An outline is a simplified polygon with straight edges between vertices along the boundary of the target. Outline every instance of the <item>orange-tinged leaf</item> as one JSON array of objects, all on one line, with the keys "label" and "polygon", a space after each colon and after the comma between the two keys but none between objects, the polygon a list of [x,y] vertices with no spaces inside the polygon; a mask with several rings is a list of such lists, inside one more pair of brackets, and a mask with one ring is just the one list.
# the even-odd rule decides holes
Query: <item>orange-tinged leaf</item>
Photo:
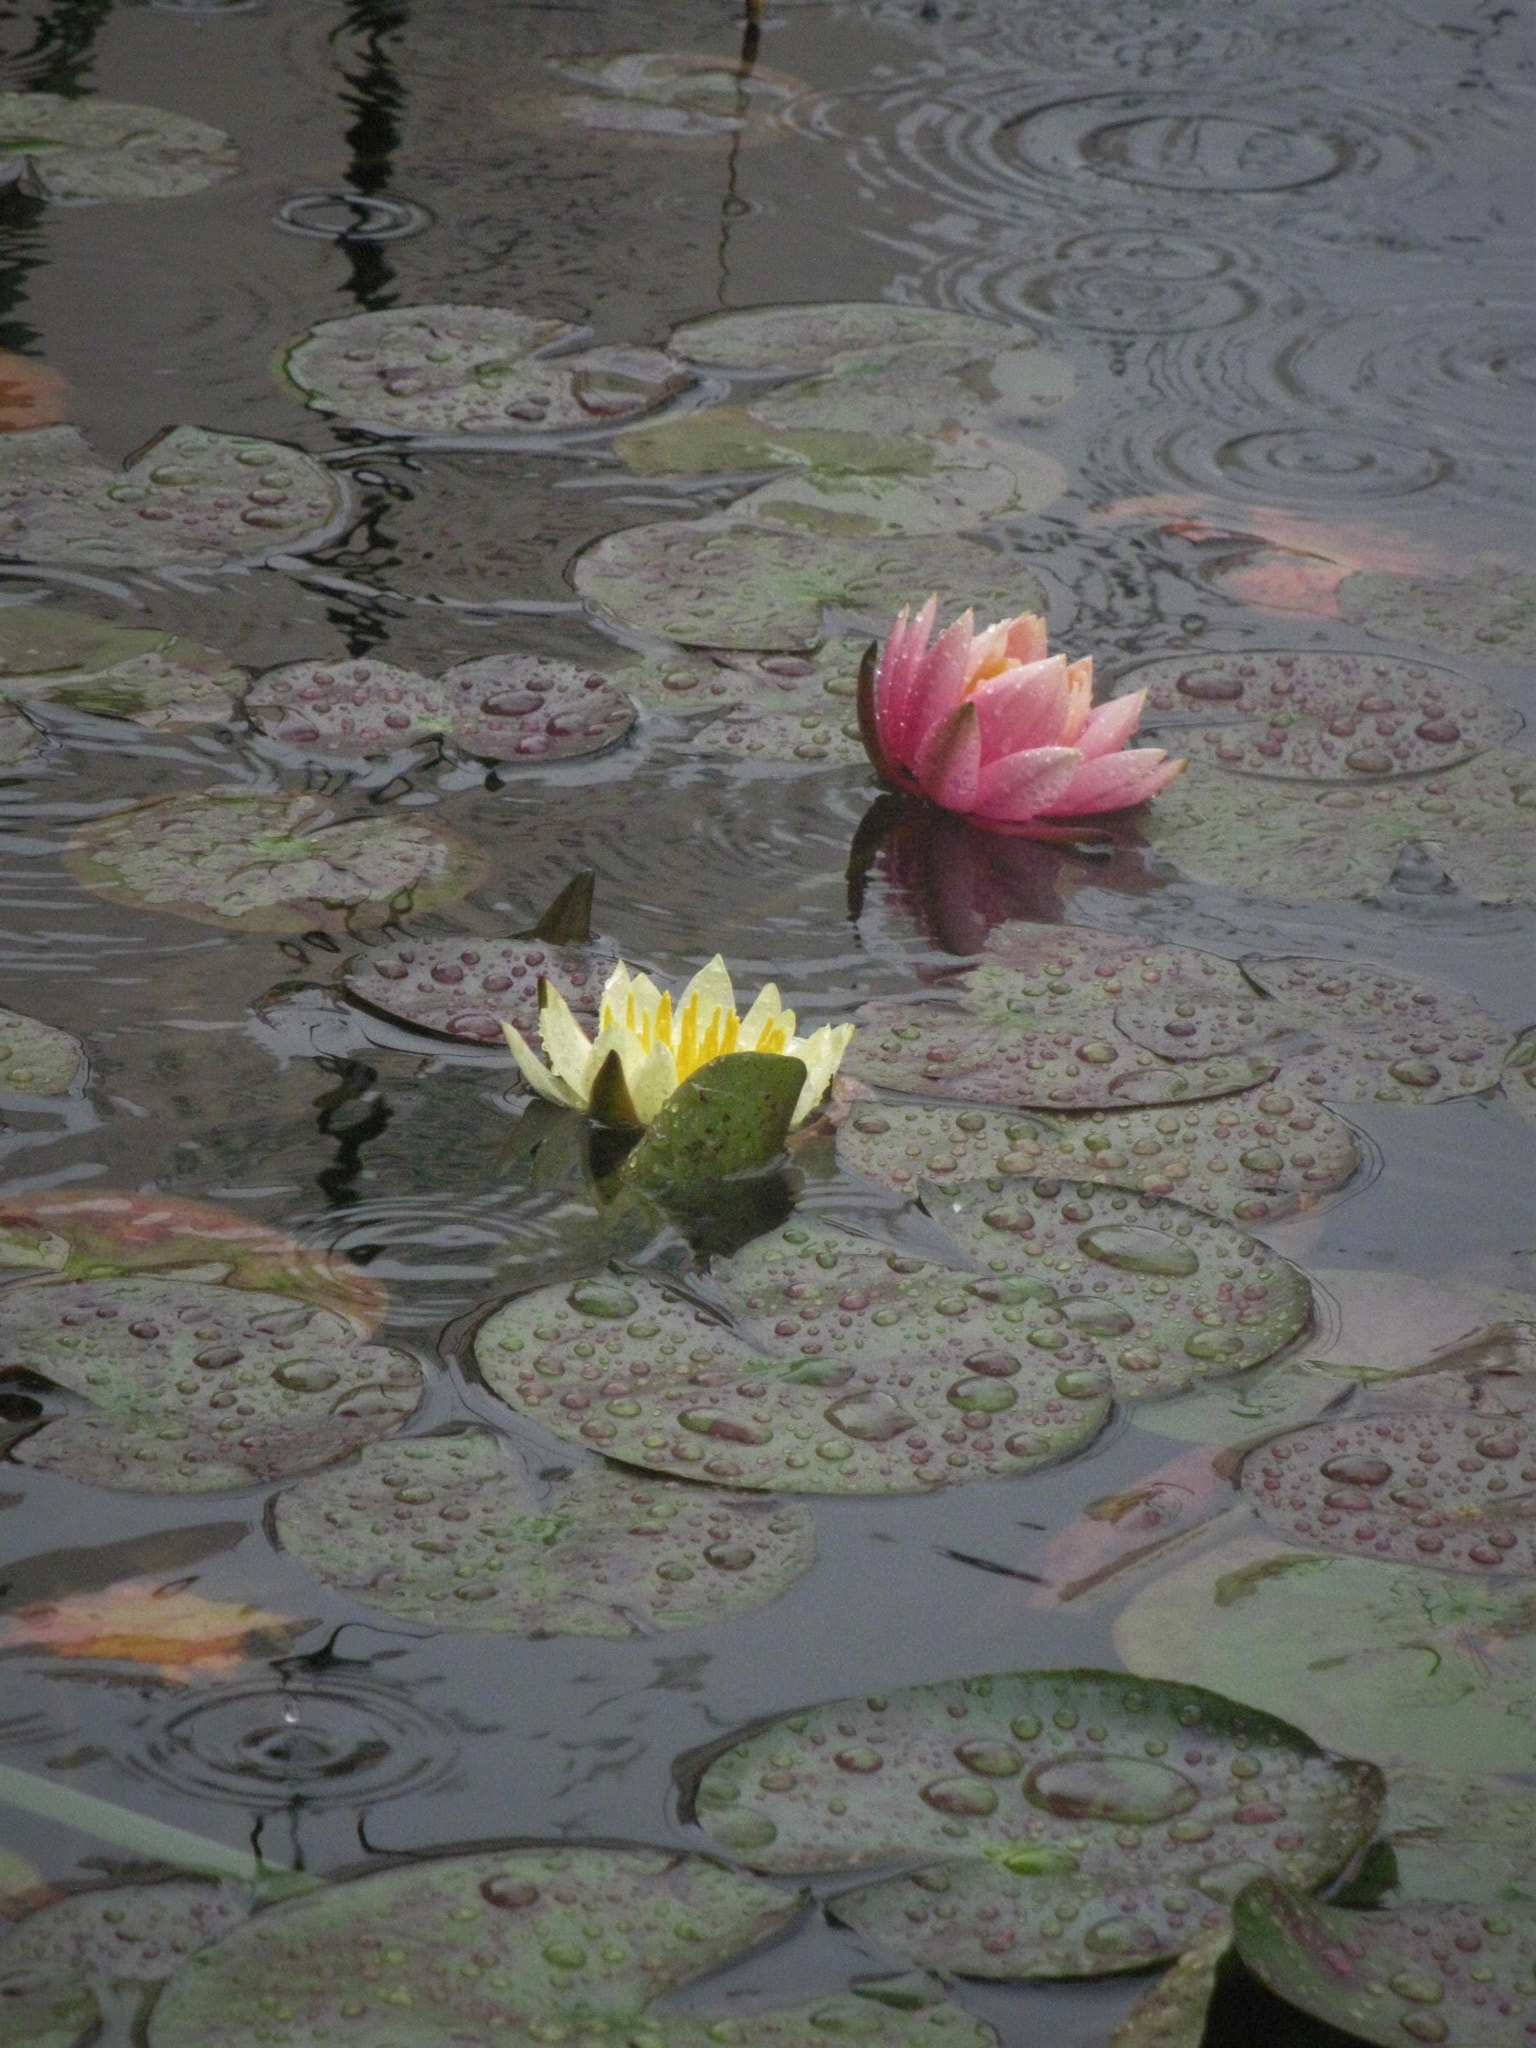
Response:
[{"label": "orange-tinged leaf", "polygon": [[1122,1492],[1096,1500],[1050,1540],[1040,1567],[1044,1583],[1031,1600],[1032,1605],[1049,1607],[1076,1599],[1130,1566],[1144,1561],[1234,1504],[1235,1453],[1204,1444],[1179,1455]]},{"label": "orange-tinged leaf", "polygon": [[40,1649],[60,1658],[129,1662],[151,1669],[166,1680],[183,1683],[195,1676],[225,1676],[250,1659],[270,1657],[288,1649],[304,1625],[248,1605],[213,1601],[190,1591],[186,1580],[160,1581],[130,1578],[96,1591],[75,1593],[56,1601],[33,1603],[0,1616],[0,1649]]},{"label": "orange-tinged leaf", "polygon": [[44,364],[12,352],[0,350],[0,432],[17,432],[59,424],[67,419],[69,386],[62,374]]}]

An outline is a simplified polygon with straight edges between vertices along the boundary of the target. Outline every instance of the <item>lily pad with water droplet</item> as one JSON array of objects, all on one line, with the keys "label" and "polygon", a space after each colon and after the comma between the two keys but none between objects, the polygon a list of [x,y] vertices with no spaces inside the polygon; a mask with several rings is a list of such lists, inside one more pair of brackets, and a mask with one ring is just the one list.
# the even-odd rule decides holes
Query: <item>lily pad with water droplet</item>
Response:
[{"label": "lily pad with water droplet", "polygon": [[815,1527],[802,1507],[733,1497],[591,1466],[536,1483],[504,1440],[486,1430],[371,1445],[350,1465],[308,1479],[279,1499],[275,1518],[279,1543],[334,1587],[370,1607],[438,1628],[619,1638],[703,1626],[753,1611],[785,1591],[809,1570],[815,1555]]},{"label": "lily pad with water droplet", "polygon": [[840,720],[835,713],[811,713],[800,715],[738,713],[698,729],[690,738],[691,750],[701,755],[763,765],[791,766],[800,768],[855,767],[867,759],[855,719]]},{"label": "lily pad with water droplet", "polygon": [[409,1027],[472,1043],[503,1048],[502,1022],[510,1022],[538,1048],[539,981],[545,979],[555,986],[590,1033],[595,1027],[602,987],[618,956],[605,940],[579,945],[557,945],[534,939],[486,939],[463,936],[410,941],[355,957],[343,968],[343,985],[351,998]]},{"label": "lily pad with water droplet", "polygon": [[676,1088],[623,1164],[624,1185],[662,1196],[711,1200],[714,1185],[735,1176],[760,1174],[782,1158],[794,1113],[809,1076],[805,1061],[793,1056],[759,1052],[735,1052],[709,1060]]},{"label": "lily pad with water droplet", "polygon": [[1069,1335],[1090,1337],[1112,1368],[1116,1394],[1123,1400],[1156,1400],[1184,1392],[1197,1383],[1250,1371],[1306,1331],[1312,1320],[1312,1292],[1304,1275],[1264,1244],[1232,1225],[1197,1215],[1179,1203],[1051,1178],[967,1182],[923,1190],[925,1206],[985,1272],[1029,1274],[1040,1293],[1029,1342],[1066,1344]]},{"label": "lily pad with water droplet", "polygon": [[914,348],[935,349],[960,362],[1006,361],[1005,389],[1017,389],[1026,378],[1044,404],[1066,397],[1073,386],[1070,364],[1014,328],[978,316],[925,307],[878,302],[829,302],[764,307],[709,315],[676,328],[668,343],[670,353],[707,367],[806,375],[824,370],[835,358]]},{"label": "lily pad with water droplet", "polygon": [[234,1883],[187,1879],[154,1883],[130,1883],[68,1894],[34,1911],[0,1938],[0,2012],[9,2002],[11,1985],[30,1980],[51,1984],[61,1996],[107,1992],[118,1986],[157,1984],[173,1976],[187,1958],[221,1938],[246,1918],[253,1902],[250,1890]]},{"label": "lily pad with water droplet", "polygon": [[17,184],[48,200],[68,205],[181,197],[222,181],[239,170],[239,157],[227,134],[206,124],[157,108],[90,97],[75,99],[44,92],[0,93],[0,182]]},{"label": "lily pad with water droplet", "polygon": [[688,750],[704,756],[809,767],[858,765],[865,757],[856,714],[857,676],[867,637],[832,640],[813,653],[753,654],[720,650],[714,653],[681,649],[615,671],[615,681],[645,710],[688,724]]},{"label": "lily pad with water droplet", "polygon": [[114,570],[176,566],[209,567],[262,560],[318,545],[335,530],[348,508],[345,487],[332,470],[287,444],[184,426],[169,428],[122,471],[101,463],[75,428],[63,425],[0,437],[0,557]]},{"label": "lily pad with water droplet", "polygon": [[505,436],[608,426],[646,412],[694,381],[677,362],[652,349],[600,348],[552,357],[545,352],[575,340],[581,331],[566,323],[493,307],[448,305],[393,308],[319,323],[288,350],[281,368],[309,405],[369,431],[386,435]]},{"label": "lily pad with water droplet", "polygon": [[1384,1787],[1373,1767],[1327,1755],[1298,1728],[1194,1686],[1081,1669],[990,1675],[826,1704],[779,1719],[709,1761],[693,1791],[692,1814],[711,1839],[764,1873],[785,1874],[920,1862],[918,1870],[836,1893],[830,1911],[860,1934],[923,1965],[999,1979],[1108,1975],[1180,1954],[1224,1926],[1230,1900],[1253,1875],[1269,1870],[1309,1889],[1334,1875],[1372,1834]]},{"label": "lily pad with water droplet", "polygon": [[90,1405],[46,1423],[10,1451],[16,1461],[95,1485],[158,1493],[194,1492],[256,1484],[326,1464],[398,1428],[417,1405],[423,1383],[420,1367],[404,1353],[366,1342],[352,1323],[324,1308],[285,1297],[179,1278],[135,1278],[14,1285],[0,1297],[0,1371],[36,1373]]},{"label": "lily pad with water droplet", "polygon": [[1507,2048],[1536,2026],[1536,1913],[1526,1907],[1488,1911],[1477,1905],[1423,1905],[1359,1913],[1324,1905],[1267,1876],[1257,1881],[1237,1900],[1233,1918],[1235,1947],[1247,1968],[1287,2003],[1359,2040],[1399,2048],[1405,2041],[1457,2048]]},{"label": "lily pad with water droplet", "polygon": [[190,793],[154,799],[85,824],[66,850],[66,863],[78,880],[98,893],[140,909],[162,909],[197,921],[263,932],[301,932],[317,928],[347,930],[354,915],[386,916],[426,910],[457,900],[480,880],[486,857],[466,841],[414,813],[336,822],[327,804],[309,795],[224,796]]},{"label": "lily pad with water droplet", "polygon": [[67,1095],[85,1075],[87,1058],[79,1041],[68,1033],[40,1021],[0,1006],[0,1092],[43,1097]]},{"label": "lily pad with water droplet", "polygon": [[149,2020],[150,2048],[257,2048],[280,2023],[288,2048],[323,2048],[362,2027],[369,2048],[416,2048],[453,2039],[551,2040],[589,2018],[616,2036],[652,2034],[649,2001],[742,1953],[782,1928],[801,1911],[801,1898],[698,1857],[652,1849],[544,1848],[431,1859],[367,1876],[270,1907],[238,1928],[166,1986]]},{"label": "lily pad with water droplet", "polygon": [[803,2048],[824,2048],[827,2041],[847,2038],[885,2048],[997,2048],[998,2036],[989,2025],[944,1999],[938,1986],[907,2005],[909,1978],[901,1978],[888,1993],[877,1980],[868,1980],[849,1994],[833,1994],[787,2008],[744,2008],[724,2017],[708,2012],[669,2012],[647,2020],[645,2032],[633,2036],[637,2048]]},{"label": "lily pad with water droplet", "polygon": [[796,1220],[714,1266],[712,1296],[725,1322],[657,1282],[642,1277],[541,1289],[505,1304],[478,1331],[474,1356],[487,1383],[509,1406],[559,1435],[627,1463],[680,1477],[762,1490],[847,1493],[910,1492],[1032,1470],[1091,1441],[1108,1417],[1108,1385],[1097,1342],[1055,1315],[1045,1328],[1046,1282],[1011,1271],[1005,1278],[954,1271],[860,1241],[826,1225]]},{"label": "lily pad with water droplet", "polygon": [[1171,750],[1189,749],[1199,761],[1219,770],[1270,778],[1349,783],[1429,773],[1462,763],[1508,740],[1523,724],[1519,714],[1485,685],[1442,668],[1403,659],[1305,651],[1245,650],[1159,658],[1121,676],[1115,695],[1146,689],[1149,697],[1140,722],[1146,733]]},{"label": "lily pad with water droplet", "polygon": [[1215,1987],[1217,1967],[1230,1946],[1225,1928],[1184,1953],[1142,1996],[1106,2043],[1106,2048],[1203,2048],[1208,2007]]},{"label": "lily pad with water droplet", "polygon": [[1493,1776],[1474,1777],[1411,1770],[1393,1773],[1379,1835],[1392,1856],[1389,1903],[1434,1899],[1493,1907],[1508,1905],[1536,1907],[1536,1865],[1531,1856],[1532,1827],[1536,1820],[1536,1798],[1529,1784]]},{"label": "lily pad with water droplet", "polygon": [[152,728],[171,730],[227,721],[248,680],[244,672],[221,655],[165,632],[121,627],[52,606],[26,604],[0,608],[0,697],[19,703],[52,702],[95,715],[129,719]]},{"label": "lily pad with water droplet", "polygon": [[1385,637],[1485,660],[1524,661],[1536,657],[1536,574],[1504,565],[1491,564],[1462,575],[1437,578],[1405,575],[1385,570],[1359,570],[1345,577],[1337,590],[1339,610],[1347,621]]},{"label": "lily pad with water droplet", "polygon": [[702,51],[650,51],[573,53],[546,60],[563,89],[540,96],[521,94],[501,100],[498,110],[511,125],[541,133],[566,133],[573,142],[581,131],[631,145],[688,147],[726,140],[755,143],[779,139],[791,132],[787,117],[795,103],[811,94],[804,81],[766,66]]},{"label": "lily pad with water droplet", "polygon": [[266,672],[251,688],[244,708],[258,728],[284,743],[321,756],[371,756],[432,739],[446,739],[479,758],[532,765],[601,752],[624,738],[634,720],[634,708],[606,676],[572,662],[534,655],[495,655],[455,665],[435,679],[380,661],[304,661]]},{"label": "lily pad with water droplet", "polygon": [[982,615],[1044,608],[1044,596],[1034,578],[1016,562],[981,543],[960,536],[868,538],[766,532],[728,523],[662,522],[607,535],[578,557],[573,573],[577,591],[600,614],[630,628],[701,648],[795,652],[816,648],[825,634],[824,607],[853,612],[872,631],[884,632],[897,609],[937,589],[941,611],[956,612],[973,605]]},{"label": "lily pad with water droplet", "polygon": [[934,339],[837,354],[825,375],[779,387],[750,401],[752,411],[769,426],[794,432],[836,431],[920,437],[940,445],[951,435],[1005,429],[1021,420],[1041,420],[1055,413],[1076,387],[1069,361],[1008,329],[993,328],[989,337]]}]

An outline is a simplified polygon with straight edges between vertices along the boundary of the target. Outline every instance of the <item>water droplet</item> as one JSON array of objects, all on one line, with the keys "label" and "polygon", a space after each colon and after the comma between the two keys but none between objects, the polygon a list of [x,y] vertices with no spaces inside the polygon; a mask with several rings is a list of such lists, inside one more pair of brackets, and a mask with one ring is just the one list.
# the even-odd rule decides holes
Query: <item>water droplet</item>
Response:
[{"label": "water droplet", "polygon": [[1202,1329],[1189,1336],[1183,1347],[1186,1355],[1196,1359],[1218,1361],[1238,1357],[1244,1349],[1243,1339],[1236,1331],[1224,1329]]},{"label": "water droplet", "polygon": [[316,1393],[326,1391],[338,1384],[341,1376],[338,1371],[314,1361],[293,1361],[275,1368],[270,1376],[274,1382],[289,1390],[304,1393]]},{"label": "water droplet", "polygon": [[1084,1946],[1097,1954],[1118,1958],[1151,1957],[1162,1953],[1165,1945],[1154,1929],[1146,1923],[1127,1916],[1113,1916],[1089,1926],[1083,1937]]},{"label": "water droplet", "polygon": [[1445,1995],[1442,1980],[1428,1971],[1405,1968],[1392,1975],[1388,1980],[1390,1988],[1400,1997],[1421,2005],[1439,2004]]},{"label": "water droplet", "polygon": [[837,1752],[834,1758],[837,1767],[848,1772],[858,1774],[869,1774],[882,1769],[883,1759],[877,1750],[867,1745],[854,1745]]},{"label": "water droplet", "polygon": [[1119,1270],[1163,1277],[1188,1277],[1198,1270],[1198,1258],[1193,1250],[1158,1231],[1129,1225],[1104,1225],[1082,1232],[1077,1239],[1078,1248],[1086,1255]]},{"label": "water droplet", "polygon": [[1405,1058],[1391,1063],[1387,1070],[1392,1079],[1407,1087],[1426,1088],[1434,1086],[1441,1078],[1439,1068],[1428,1058]]},{"label": "water droplet", "polygon": [[517,1910],[533,1904],[540,1898],[538,1888],[530,1882],[503,1875],[485,1879],[479,1887],[480,1895],[492,1906],[506,1910]]},{"label": "water droplet", "polygon": [[708,1823],[709,1833],[720,1846],[743,1853],[764,1848],[777,1839],[777,1827],[765,1816],[747,1810],[712,1816]]},{"label": "water droplet", "polygon": [[965,1817],[985,1817],[995,1812],[998,1804],[996,1791],[972,1778],[953,1777],[933,1781],[923,1787],[920,1795],[925,1802],[939,1812]]},{"label": "water droplet", "polygon": [[569,1306],[583,1314],[613,1320],[622,1320],[634,1314],[640,1306],[637,1297],[618,1284],[600,1279],[589,1279],[577,1283],[567,1296]]},{"label": "water droplet", "polygon": [[1070,1756],[1043,1762],[1030,1773],[1023,1790],[1030,1803],[1060,1818],[1074,1820],[1107,1820],[1143,1824],[1172,1819],[1199,1804],[1200,1792],[1193,1782],[1168,1766],[1137,1758],[1113,1756]]},{"label": "water droplet", "polygon": [[998,1741],[979,1739],[958,1744],[955,1750],[956,1758],[969,1770],[983,1776],[1006,1777],[1015,1775],[1022,1769],[1024,1759],[1012,1745]]},{"label": "water droplet", "polygon": [[1345,1485],[1370,1488],[1380,1486],[1392,1477],[1394,1468],[1383,1459],[1361,1455],[1357,1456],[1341,1456],[1327,1460],[1319,1467],[1323,1476]]},{"label": "water droplet", "polygon": [[847,1435],[859,1441],[879,1443],[888,1441],[918,1426],[917,1419],[906,1411],[888,1394],[879,1389],[845,1397],[824,1410],[827,1421]]},{"label": "water droplet", "polygon": [[1015,1390],[1004,1381],[979,1376],[960,1380],[949,1389],[947,1397],[949,1403],[967,1413],[998,1413],[1017,1406],[1018,1396]]}]

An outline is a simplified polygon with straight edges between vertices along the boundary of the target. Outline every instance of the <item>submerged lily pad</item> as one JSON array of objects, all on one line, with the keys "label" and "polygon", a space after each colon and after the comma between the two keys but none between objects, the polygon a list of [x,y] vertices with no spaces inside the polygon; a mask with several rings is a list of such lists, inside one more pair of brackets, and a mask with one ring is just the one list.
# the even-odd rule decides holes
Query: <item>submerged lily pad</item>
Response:
[{"label": "submerged lily pad", "polygon": [[186,426],[171,427],[121,471],[101,463],[75,428],[63,425],[0,437],[0,556],[18,560],[123,569],[253,562],[318,545],[341,521],[347,506],[346,490],[336,474],[307,454],[280,443]]},{"label": "submerged lily pad", "polygon": [[1337,591],[1339,609],[1344,619],[1379,635],[1487,660],[1518,661],[1536,657],[1536,574],[1494,563],[1454,577],[1409,576],[1386,570],[1362,569],[1345,576]]},{"label": "submerged lily pad", "polygon": [[0,182],[19,184],[46,199],[65,204],[182,197],[232,176],[240,168],[237,152],[226,134],[208,125],[162,109],[92,97],[68,98],[46,92],[0,93]]},{"label": "submerged lily pad", "polygon": [[448,305],[395,308],[319,323],[288,350],[282,371],[315,410],[342,415],[350,424],[385,435],[505,436],[607,426],[648,411],[691,384],[693,374],[659,351],[634,348],[597,348],[551,358],[544,352],[577,339],[581,330],[566,323],[493,307]]},{"label": "submerged lily pad", "polygon": [[326,1309],[286,1297],[178,1278],[148,1277],[16,1285],[0,1296],[0,1370],[37,1373],[91,1405],[51,1421],[11,1449],[14,1460],[92,1484],[151,1492],[193,1492],[255,1484],[330,1462],[397,1428],[415,1408],[423,1385],[419,1366],[400,1352],[363,1341],[352,1323]]},{"label": "submerged lily pad", "polygon": [[714,1267],[715,1297],[732,1322],[717,1320],[660,1283],[636,1276],[540,1289],[507,1303],[481,1327],[475,1357],[488,1384],[510,1406],[556,1433],[620,1461],[681,1477],[765,1490],[853,1493],[905,1492],[1031,1470],[1090,1441],[1108,1417],[1108,1385],[1095,1341],[1053,1322],[1048,1348],[1027,1342],[1042,1284],[1032,1278],[974,1276],[871,1246],[824,1225],[795,1220]]},{"label": "submerged lily pad", "polygon": [[1450,1904],[1359,1912],[1323,1905],[1266,1876],[1243,1893],[1234,1910],[1234,1942],[1246,1966],[1284,2001],[1360,2040],[1397,2048],[1405,2041],[1454,2044],[1454,2048],[1505,2048],[1536,2027],[1536,1911]]},{"label": "submerged lily pad", "polygon": [[162,631],[125,628],[52,606],[25,604],[0,608],[0,697],[22,703],[48,701],[96,715],[129,719],[152,728],[172,730],[228,720],[247,683],[245,672],[212,651]]},{"label": "submerged lily pad", "polygon": [[378,916],[425,910],[456,900],[477,884],[486,858],[466,841],[412,813],[334,823],[328,805],[309,795],[223,796],[190,793],[155,799],[85,824],[66,850],[66,863],[78,880],[98,893],[137,908],[162,908],[201,922],[269,932],[345,929],[353,915],[367,910]]},{"label": "submerged lily pad", "polygon": [[88,1990],[44,1981],[7,1986],[0,1978],[0,2048],[85,2048],[100,2037],[102,2019],[95,2000]]},{"label": "submerged lily pad", "polygon": [[856,614],[873,631],[885,631],[895,610],[937,589],[941,612],[973,606],[984,616],[1046,607],[1038,582],[1018,563],[977,541],[956,537],[882,539],[767,532],[727,523],[661,522],[606,535],[578,557],[573,573],[577,591],[597,612],[625,626],[695,647],[798,652],[815,648],[824,637],[823,609],[830,606]]},{"label": "submerged lily pad", "polygon": [[1068,395],[1072,374],[1066,361],[1015,329],[993,320],[933,308],[886,303],[830,301],[764,307],[713,314],[678,326],[669,338],[668,351],[690,362],[711,367],[802,374],[823,370],[834,357],[917,346],[945,349],[964,361],[984,361],[1003,353],[1035,364],[1033,380],[1044,398]]},{"label": "submerged lily pad", "polygon": [[504,1439],[479,1429],[371,1446],[348,1466],[306,1480],[278,1500],[275,1530],[283,1548],[312,1567],[328,1584],[374,1608],[441,1628],[621,1638],[703,1626],[754,1610],[788,1589],[810,1568],[815,1556],[815,1526],[802,1507],[722,1495],[588,1466],[535,1483]]},{"label": "submerged lily pad", "polygon": [[381,661],[304,661],[266,672],[251,688],[244,708],[258,728],[282,742],[322,755],[365,756],[382,754],[431,738],[446,738],[479,758],[513,762],[553,761],[600,752],[623,738],[633,722],[634,708],[604,675],[563,660],[534,655],[496,655],[458,664],[435,679]]},{"label": "submerged lily pad", "polygon": [[1223,1926],[1230,1901],[1252,1877],[1268,1869],[1308,1889],[1333,1876],[1371,1835],[1384,1788],[1374,1767],[1326,1755],[1300,1729],[1199,1688],[1085,1669],[992,1675],[830,1703],[780,1719],[711,1760],[695,1788],[694,1815],[711,1839],[767,1874],[800,1873],[926,1859],[917,1871],[836,1893],[831,1912],[862,1935],[927,1966],[1001,1979],[1106,1975],[1177,1955]]},{"label": "submerged lily pad", "polygon": [[458,936],[450,939],[412,940],[353,959],[343,970],[343,985],[351,998],[415,1029],[477,1044],[503,1047],[502,1022],[510,1022],[537,1048],[539,1044],[539,980],[550,980],[584,1024],[597,1018],[602,986],[618,955],[605,940],[564,946],[531,939],[493,940]]},{"label": "submerged lily pad", "polygon": [[1506,1095],[1519,1111],[1527,1117],[1536,1119],[1536,1028],[1521,1034],[1509,1051],[1502,1074],[1502,1083]]},{"label": "submerged lily pad", "polygon": [[1462,763],[1508,740],[1523,724],[1519,714],[1481,683],[1417,661],[1335,653],[1245,650],[1160,658],[1122,675],[1114,694],[1148,690],[1142,727],[1170,748],[1193,747],[1197,758],[1220,770],[1272,778],[1345,783],[1429,773]]},{"label": "submerged lily pad", "polygon": [[701,51],[673,50],[561,55],[546,61],[566,90],[544,96],[503,99],[499,109],[512,124],[544,132],[576,129],[641,144],[684,146],[726,138],[756,143],[787,135],[786,115],[793,104],[811,92],[803,81],[768,67]]},{"label": "submerged lily pad", "polygon": [[53,1026],[0,1006],[0,1092],[46,1097],[68,1094],[83,1077],[87,1065],[83,1047],[75,1037]]}]

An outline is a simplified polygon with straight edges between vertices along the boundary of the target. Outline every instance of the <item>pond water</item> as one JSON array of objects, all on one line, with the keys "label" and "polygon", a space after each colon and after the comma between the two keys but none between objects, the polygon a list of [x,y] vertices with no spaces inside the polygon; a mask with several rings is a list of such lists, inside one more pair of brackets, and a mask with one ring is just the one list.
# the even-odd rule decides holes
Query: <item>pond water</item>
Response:
[{"label": "pond water", "polygon": [[[0,652],[2,1000],[67,1039],[0,1020],[1,1901],[0,2042],[198,2043],[958,2039],[1032,2048],[1397,2040],[1497,2044],[1536,2036],[1531,1482],[1536,836],[1532,280],[1527,169],[1536,59],[1528,15],[1494,0],[1097,0],[689,0],[17,0],[0,11]],[[595,1185],[579,1119],[534,1109],[489,1026],[562,935],[532,927],[582,873],[607,952],[557,956],[593,989],[615,954],[677,984],[719,951],[748,998],[771,978],[806,1026],[862,1018],[834,1106],[750,1200],[666,1215]],[[1192,766],[1162,798],[1066,845],[999,836],[876,787],[852,721],[862,647],[936,586],[943,617],[1047,607],[1053,645],[1154,691],[1142,723]],[[1183,2016],[1127,2018],[1169,1956],[1220,1951],[1233,1895],[1265,1870],[1354,1903],[1364,1935],[1246,1892],[1245,1969],[1191,1982]],[[264,1949],[241,1870],[314,1876]],[[740,1897],[692,1864],[605,1862],[612,1844],[727,1859]],[[875,1288],[910,1349],[858,1328]],[[774,1417],[732,1376],[770,1356]],[[675,1407],[647,1379],[693,1343]]]}]

